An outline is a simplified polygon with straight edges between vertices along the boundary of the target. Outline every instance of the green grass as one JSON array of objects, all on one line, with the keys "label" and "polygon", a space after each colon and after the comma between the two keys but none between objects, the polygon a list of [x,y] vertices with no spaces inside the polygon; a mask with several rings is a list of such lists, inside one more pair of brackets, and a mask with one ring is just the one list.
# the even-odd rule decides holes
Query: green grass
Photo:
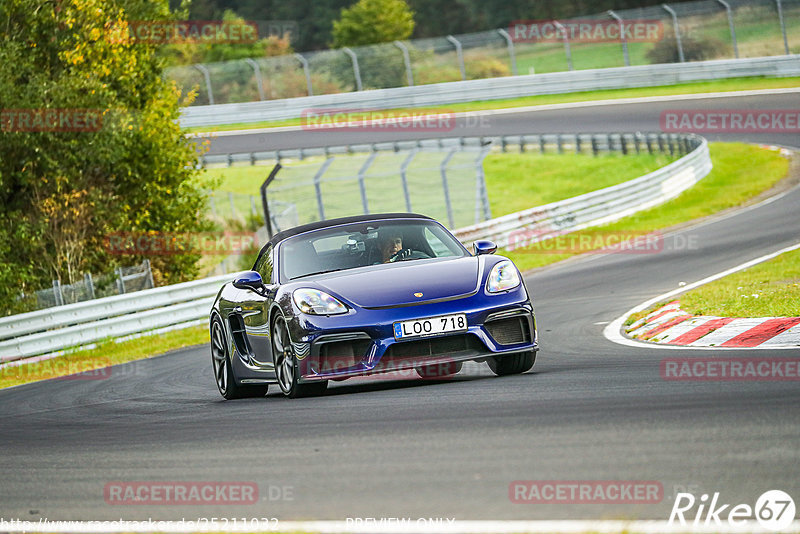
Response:
[{"label": "green grass", "polygon": [[[693,187],[676,198],[661,205],[599,228],[575,233],[593,235],[599,232],[619,233],[634,232],[653,232],[713,214],[726,209],[741,205],[749,199],[770,188],[788,173],[789,161],[775,151],[739,143],[710,143],[711,158],[714,167],[710,173]],[[544,254],[536,247],[499,252],[514,261],[522,271],[551,264],[572,257],[576,253]],[[592,248],[581,248],[584,252]]]},{"label": "green grass", "polygon": [[[596,157],[588,154],[541,154],[532,152],[518,153],[490,153],[483,162],[491,211],[494,217],[565,199],[632,179],[664,166],[671,161],[669,156],[661,154],[643,154],[639,155],[603,154]],[[386,153],[375,159],[365,183],[372,212],[403,210],[402,201],[397,195],[400,185],[397,170],[405,154]],[[255,194],[269,171],[268,167],[247,166],[207,169],[210,174],[220,182],[216,193],[218,213],[228,207],[227,192],[234,193],[234,206],[242,213],[249,213],[250,206],[245,195]],[[408,172],[413,210],[436,216],[444,202],[438,188],[431,190],[430,183],[438,184],[440,180],[438,165],[442,154],[422,152],[416,156]],[[323,186],[327,216],[351,215],[354,208],[352,202],[329,203],[328,199],[358,199],[360,195],[356,179],[326,182]],[[338,156],[325,175],[332,177],[355,176],[366,158],[359,156]],[[470,187],[462,188],[451,183],[451,194],[454,205],[470,206],[468,210],[462,210],[465,217],[472,217],[473,173],[469,170]],[[306,164],[314,167],[322,162],[321,157],[305,161],[295,168],[288,163],[281,177],[286,184],[309,180]],[[316,213],[316,204],[310,186],[292,198],[299,212]],[[457,154],[471,161],[474,154]],[[461,175],[452,172],[450,179],[457,180]],[[471,224],[473,220],[466,220],[461,226]],[[455,157],[450,163],[458,163]]]},{"label": "green grass", "polygon": [[[629,89],[605,90],[549,95],[538,95],[519,98],[451,104],[439,107],[407,108],[397,108],[390,111],[428,111],[432,113],[453,112],[463,112],[579,102],[601,100],[673,95],[765,89],[791,88],[800,86],[800,77],[774,78],[750,77],[706,82],[697,82],[664,86]],[[232,124],[210,127],[197,127],[186,129],[190,133],[223,131],[300,125],[302,121],[298,118],[278,121],[268,121]]]},{"label": "green grass", "polygon": [[682,309],[695,315],[708,315],[724,317],[800,317],[800,249],[782,254],[771,260],[751,267],[695,289],[682,295],[680,299]]},{"label": "green grass", "polygon": [[[75,351],[48,360],[11,367],[0,368],[0,389],[31,382],[84,373],[84,375],[72,378],[81,380],[100,379],[113,375],[115,371],[106,368],[110,366],[156,356],[179,348],[209,343],[209,332],[206,325],[202,325],[156,335],[145,336],[117,343],[111,339],[100,343],[95,348]],[[136,373],[136,367],[125,372]],[[104,369],[103,372],[90,373],[90,371]]]},{"label": "green grass", "polygon": [[565,199],[627,181],[667,165],[671,160],[668,156],[660,154],[647,154],[639,155],[603,154],[596,157],[585,154],[543,154],[527,153],[519,154],[489,154],[484,162],[486,181],[492,216],[496,217]]}]

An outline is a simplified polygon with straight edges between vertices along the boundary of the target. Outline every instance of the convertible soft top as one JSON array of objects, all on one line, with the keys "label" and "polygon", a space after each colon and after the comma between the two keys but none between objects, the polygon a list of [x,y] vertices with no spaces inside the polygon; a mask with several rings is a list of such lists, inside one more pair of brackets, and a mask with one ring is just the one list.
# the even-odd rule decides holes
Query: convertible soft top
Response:
[{"label": "convertible soft top", "polygon": [[318,221],[298,226],[284,230],[272,236],[268,243],[274,245],[283,240],[296,235],[309,231],[345,224],[382,220],[393,219],[415,219],[434,220],[427,216],[411,213],[383,213],[381,214],[373,214],[353,216]]}]

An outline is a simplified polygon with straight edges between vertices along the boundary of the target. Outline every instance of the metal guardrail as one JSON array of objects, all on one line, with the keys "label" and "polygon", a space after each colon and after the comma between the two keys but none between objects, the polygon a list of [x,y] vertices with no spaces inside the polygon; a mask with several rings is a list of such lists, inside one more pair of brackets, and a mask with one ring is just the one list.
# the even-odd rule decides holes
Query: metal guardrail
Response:
[{"label": "metal guardrail", "polygon": [[[504,150],[511,146],[524,147],[532,145],[543,151],[546,145],[557,151],[580,150],[583,146],[594,150],[617,150],[628,152],[657,148],[671,151],[690,152],[680,159],[656,171],[630,181],[577,197],[493,219],[479,224],[455,230],[455,236],[467,243],[479,239],[493,239],[501,246],[509,246],[509,236],[514,232],[532,232],[537,238],[545,238],[550,233],[572,230],[612,221],[672,198],[695,183],[711,170],[707,141],[693,134],[652,134],[574,135],[561,134],[557,135],[506,136],[499,138],[467,138],[456,141],[467,146],[480,147],[493,140]],[[201,324],[207,320],[209,309],[222,284],[233,279],[234,273],[220,276],[0,318],[0,364],[89,344],[113,337],[119,337],[177,325]]]},{"label": "metal guardrail", "polygon": [[85,345],[106,339],[207,318],[212,301],[223,283],[233,279],[233,274],[220,276],[93,300],[0,318],[0,363],[21,359],[73,347]]},{"label": "metal guardrail", "polygon": [[392,88],[244,103],[195,106],[182,109],[180,121],[182,127],[199,127],[298,118],[304,110],[329,108],[350,109],[386,109],[437,106],[470,101],[506,99],[537,95],[566,93],[597,90],[648,87],[698,81],[757,76],[779,77],[800,76],[800,55],[787,55],[755,58],[704,61],[584,70],[450,82],[420,86]]},{"label": "metal guardrail", "polygon": [[[680,159],[662,168],[627,182],[561,201],[499,217],[474,225],[456,230],[454,234],[463,242],[470,242],[480,239],[492,240],[500,247],[515,248],[561,234],[611,222],[645,209],[655,206],[677,196],[709,173],[712,167],[707,142],[704,138],[693,134],[674,135],[677,142],[689,144],[692,150]],[[636,143],[636,134],[627,134],[631,144]]]}]

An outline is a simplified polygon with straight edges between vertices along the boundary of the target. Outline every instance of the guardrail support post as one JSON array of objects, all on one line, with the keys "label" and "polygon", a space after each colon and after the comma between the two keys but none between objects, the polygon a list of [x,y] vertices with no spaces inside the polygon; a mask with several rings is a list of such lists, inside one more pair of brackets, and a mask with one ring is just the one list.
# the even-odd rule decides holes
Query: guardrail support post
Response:
[{"label": "guardrail support post", "polygon": [[545,153],[545,141],[544,137],[540,135],[539,137],[538,135],[538,141],[540,153],[543,154]]},{"label": "guardrail support post", "polygon": [[783,16],[782,1],[780,0],[776,0],[777,10],[783,38],[785,51],[786,56],[790,54],[790,52],[787,37],[784,15]]},{"label": "guardrail support post", "polygon": [[[147,281],[149,285],[149,288],[154,288],[154,280],[152,274],[151,264],[149,259],[144,259],[144,265],[146,276]],[[89,274],[89,281],[91,284],[91,277]],[[94,291],[92,286],[92,295],[94,295]],[[94,296],[91,297],[94,298]]]},{"label": "guardrail support post", "polygon": [[554,20],[553,22],[556,27],[561,30],[562,34],[562,38],[564,43],[565,53],[568,65],[568,69],[571,71],[574,70],[571,53],[570,45],[569,40],[566,29],[560,22]]},{"label": "guardrail support post", "polygon": [[200,64],[194,64],[194,68],[201,72],[204,78],[207,90],[208,97],[209,101],[209,105],[214,105],[214,101],[212,89],[211,85],[210,74],[208,70],[204,65]]},{"label": "guardrail support post", "polygon": [[628,153],[627,140],[626,142],[625,136],[624,134],[620,134],[620,142],[621,150],[623,155],[627,155]]},{"label": "guardrail support post", "polygon": [[673,9],[666,4],[662,4],[662,7],[671,15],[673,22],[673,28],[675,35],[676,40],[676,44],[678,51],[679,56],[679,60],[681,63],[685,62],[684,50],[683,49],[679,24],[677,14]]},{"label": "guardrail support post", "polygon": [[412,211],[410,196],[407,180],[407,169],[417,152],[416,148],[415,150],[412,150],[403,162],[401,166],[400,173],[402,185],[403,192],[407,211],[410,212]]},{"label": "guardrail support post", "polygon": [[308,96],[313,96],[313,90],[312,83],[309,66],[307,59],[301,54],[295,52],[294,57],[299,60],[303,68],[304,74],[306,79]]},{"label": "guardrail support post", "polygon": [[512,75],[518,75],[518,71],[514,48],[513,41],[508,33],[505,29],[501,28],[496,31],[506,40],[512,71]]},{"label": "guardrail support post", "polygon": [[408,49],[405,44],[400,41],[396,40],[392,43],[401,50],[403,55],[405,67],[408,86],[414,86],[413,74],[411,66],[409,53]]},{"label": "guardrail support post", "polygon": [[620,35],[620,39],[622,44],[624,59],[625,66],[630,66],[629,52],[628,51],[627,41],[624,35],[624,23],[623,19],[616,14],[613,10],[608,10],[607,13],[619,23]]},{"label": "guardrail support post", "polygon": [[362,83],[358,61],[356,54],[349,47],[345,47],[341,49],[350,57],[352,64],[353,71],[356,84],[357,91],[363,91]]},{"label": "guardrail support post", "polygon": [[372,152],[358,172],[358,179],[362,203],[363,213],[365,214],[369,214],[368,203],[365,182],[365,174],[377,155],[377,152]]},{"label": "guardrail support post", "polygon": [[461,74],[462,81],[466,80],[465,64],[464,62],[462,45],[456,38],[449,34],[446,38],[449,42],[453,44],[456,50],[458,60]]},{"label": "guardrail support post", "polygon": [[255,78],[257,84],[257,88],[260,100],[262,101],[266,100],[263,85],[263,81],[259,65],[251,58],[245,58],[244,61],[248,63],[253,69]]},{"label": "guardrail support post", "polygon": [[450,199],[449,190],[446,173],[446,167],[452,157],[455,153],[457,149],[453,148],[445,157],[440,166],[440,170],[445,201],[448,220],[449,228],[454,229],[455,227],[453,215],[452,206]]},{"label": "guardrail support post", "polygon": [[581,154],[582,149],[581,145],[581,141],[580,134],[575,134],[575,153],[577,154]]},{"label": "guardrail support post", "polygon": [[733,45],[735,58],[739,58],[738,46],[737,41],[734,23],[731,7],[725,0],[718,0],[716,1],[725,8],[729,25],[729,28]]},{"label": "guardrail support post", "polygon": [[592,134],[591,137],[591,143],[593,156],[597,156],[599,151],[597,141],[594,134]]}]

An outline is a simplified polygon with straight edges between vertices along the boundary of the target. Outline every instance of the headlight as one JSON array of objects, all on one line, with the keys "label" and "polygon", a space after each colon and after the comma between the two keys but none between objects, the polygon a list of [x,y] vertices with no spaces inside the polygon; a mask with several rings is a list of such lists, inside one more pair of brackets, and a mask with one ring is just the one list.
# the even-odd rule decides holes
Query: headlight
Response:
[{"label": "headlight", "polygon": [[520,285],[521,282],[519,274],[516,268],[510,260],[505,260],[496,264],[490,272],[486,284],[486,288],[489,293],[494,293],[514,288]]},{"label": "headlight", "polygon": [[315,315],[330,315],[346,313],[348,309],[340,301],[328,294],[319,290],[307,288],[302,288],[293,291],[293,301],[302,312]]}]

